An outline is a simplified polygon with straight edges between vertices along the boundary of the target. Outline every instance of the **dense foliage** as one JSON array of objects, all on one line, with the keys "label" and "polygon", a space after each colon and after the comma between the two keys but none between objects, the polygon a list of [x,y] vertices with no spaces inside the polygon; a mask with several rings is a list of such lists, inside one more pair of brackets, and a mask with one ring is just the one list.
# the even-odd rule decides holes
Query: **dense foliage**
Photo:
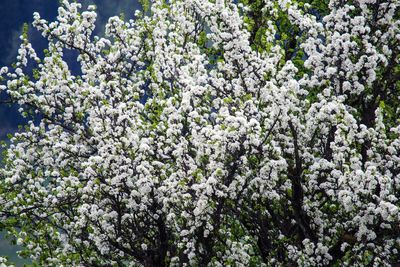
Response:
[{"label": "dense foliage", "polygon": [[[45,57],[40,60],[24,33],[14,69],[2,68],[3,86],[11,99],[21,105],[21,113],[32,119],[24,129],[14,135],[6,152],[0,183],[0,199],[1,227],[7,230],[23,248],[21,255],[30,257],[41,266],[372,266],[392,266],[400,263],[400,81],[400,2],[396,0],[315,1],[297,0],[245,0],[240,2],[197,0],[143,1],[144,11],[135,13],[135,20],[127,21],[115,16],[109,19],[104,37],[92,36],[96,15],[94,5],[81,13],[80,4],[63,1],[56,21],[49,23],[35,13],[33,25],[50,41]],[[66,50],[76,50],[81,69],[79,75],[72,73],[65,58]]]}]

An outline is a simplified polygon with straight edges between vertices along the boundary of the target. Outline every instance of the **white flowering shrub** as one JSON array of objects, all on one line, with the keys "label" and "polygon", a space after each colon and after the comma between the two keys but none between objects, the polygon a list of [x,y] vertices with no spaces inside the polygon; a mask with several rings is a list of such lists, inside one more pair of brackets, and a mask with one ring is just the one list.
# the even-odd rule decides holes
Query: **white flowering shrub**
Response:
[{"label": "white flowering shrub", "polygon": [[[63,1],[56,22],[48,22],[35,13],[33,25],[50,41],[44,58],[39,58],[24,33],[14,69],[1,68],[3,86],[11,101],[20,104],[20,112],[31,119],[25,129],[15,134],[6,152],[0,182],[0,199],[1,227],[9,231],[23,249],[20,253],[42,266],[392,266],[400,263],[400,104],[400,13],[400,2],[396,0],[266,1],[241,2],[197,0],[156,1],[145,4],[145,12],[135,12],[136,20],[126,21],[117,17],[110,18],[103,37],[92,36],[96,18],[95,6],[83,12],[80,4]],[[68,49],[79,53],[80,74],[73,74],[64,55]]]}]

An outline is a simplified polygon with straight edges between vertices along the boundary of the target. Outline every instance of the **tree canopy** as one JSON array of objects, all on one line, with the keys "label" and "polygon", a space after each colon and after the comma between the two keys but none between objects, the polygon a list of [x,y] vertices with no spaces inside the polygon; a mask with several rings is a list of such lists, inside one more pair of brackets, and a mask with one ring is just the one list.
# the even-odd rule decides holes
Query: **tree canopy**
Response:
[{"label": "tree canopy", "polygon": [[[110,17],[103,37],[93,36],[96,14],[95,5],[81,11],[81,4],[62,1],[56,22],[47,22],[35,12],[33,24],[49,42],[44,58],[40,59],[24,33],[15,66],[1,69],[2,84],[0,89],[6,91],[10,102],[18,103],[22,114],[30,119],[29,124],[13,136],[4,156],[4,166],[0,173],[0,224],[23,249],[20,253],[40,266],[393,266],[400,263],[400,55],[400,2],[396,0],[287,0],[283,1],[265,0],[224,1],[220,0],[156,0],[143,3],[143,11],[136,11],[134,20],[125,21],[122,17]],[[81,72],[73,74],[65,58],[67,50],[77,51]],[[6,259],[0,259],[0,264],[7,265]]]}]

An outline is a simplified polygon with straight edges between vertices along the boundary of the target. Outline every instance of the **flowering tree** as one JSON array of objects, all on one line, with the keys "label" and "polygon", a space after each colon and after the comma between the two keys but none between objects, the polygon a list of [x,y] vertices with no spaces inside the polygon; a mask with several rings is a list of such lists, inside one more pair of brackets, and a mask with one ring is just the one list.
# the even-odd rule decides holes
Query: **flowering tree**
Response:
[{"label": "flowering tree", "polygon": [[[92,36],[96,19],[95,6],[80,12],[80,4],[63,1],[56,21],[49,23],[35,13],[33,25],[50,41],[45,57],[39,59],[24,33],[15,68],[0,70],[10,101],[20,103],[21,112],[32,119],[23,131],[15,134],[6,152],[0,183],[1,226],[9,231],[23,248],[21,255],[30,257],[43,266],[209,266],[391,266],[400,263],[400,128],[399,124],[400,70],[400,2],[396,0],[316,1],[244,1],[239,4],[227,1],[185,0],[168,2],[157,0],[146,5],[143,13],[135,12],[136,19],[127,22],[115,16],[109,19],[104,37]],[[77,50],[81,73],[73,76],[64,55],[66,50]],[[37,66],[30,72],[27,64]]]}]

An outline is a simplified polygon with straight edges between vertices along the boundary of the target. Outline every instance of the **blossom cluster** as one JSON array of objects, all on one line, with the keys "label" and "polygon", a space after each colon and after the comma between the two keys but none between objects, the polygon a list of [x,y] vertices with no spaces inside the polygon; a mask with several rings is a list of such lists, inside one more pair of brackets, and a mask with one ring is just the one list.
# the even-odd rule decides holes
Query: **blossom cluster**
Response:
[{"label": "blossom cluster", "polygon": [[[323,266],[338,264],[350,266],[391,266],[400,262],[400,101],[400,45],[400,2],[396,0],[341,1],[331,0],[326,7],[314,6],[301,1],[283,1],[265,0],[260,12],[265,18],[264,49],[255,49],[249,20],[255,11],[244,2],[196,0],[151,1],[147,12],[135,11],[135,20],[126,21],[118,17],[109,18],[103,37],[93,36],[96,18],[96,6],[82,12],[81,4],[63,0],[55,22],[48,22],[35,13],[33,25],[48,39],[48,48],[43,59],[38,57],[27,36],[23,37],[14,69],[1,68],[0,75],[5,79],[0,89],[6,91],[11,101],[21,104],[20,112],[31,119],[24,129],[14,135],[6,151],[5,164],[0,176],[0,211],[3,227],[9,231],[23,249],[20,253],[45,266]],[[73,73],[65,56],[67,50],[76,50],[81,73]],[[31,72],[29,62],[37,66]]]}]

